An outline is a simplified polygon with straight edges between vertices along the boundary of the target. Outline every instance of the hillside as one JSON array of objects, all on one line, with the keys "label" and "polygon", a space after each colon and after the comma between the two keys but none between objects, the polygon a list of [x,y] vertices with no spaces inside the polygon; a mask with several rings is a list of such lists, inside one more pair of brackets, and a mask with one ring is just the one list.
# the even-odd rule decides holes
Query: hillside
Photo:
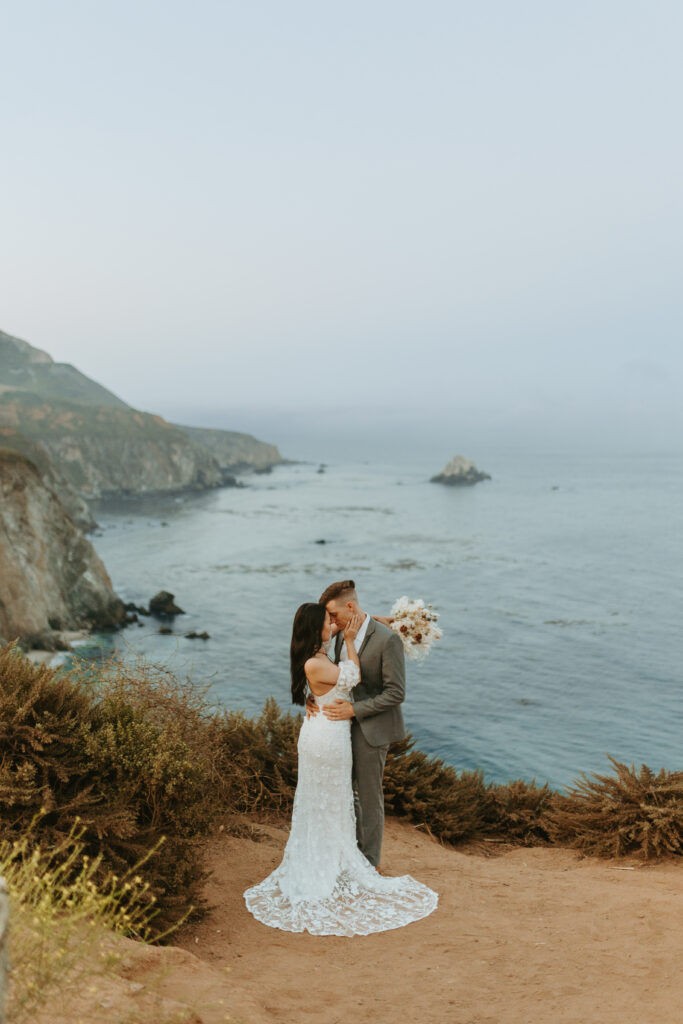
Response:
[{"label": "hillside", "polygon": [[93,499],[108,495],[180,490],[198,490],[220,486],[224,480],[224,474],[208,450],[190,439],[184,432],[157,416],[125,407],[121,408],[43,399],[33,394],[6,391],[0,395],[0,428],[11,428],[45,449],[59,471],[82,498]]},{"label": "hillside", "polygon": [[15,390],[25,391],[44,398],[119,408],[127,408],[126,403],[102,386],[91,380],[70,364],[55,362],[49,354],[32,346],[27,342],[0,331],[0,391]]},{"label": "hillside", "polygon": [[250,435],[226,430],[190,427],[178,425],[188,436],[211,452],[221,468],[229,472],[238,472],[248,469],[260,472],[284,462],[276,446],[259,441]]},{"label": "hillside", "polygon": [[276,447],[237,432],[176,426],[156,415],[138,411],[69,364],[55,362],[49,354],[15,337],[0,331],[0,431],[8,447],[24,451],[23,437],[32,450],[27,453],[52,477],[51,483],[83,526],[88,518],[77,502],[113,495],[205,489],[230,484],[234,471],[252,470],[263,471],[283,461]]}]

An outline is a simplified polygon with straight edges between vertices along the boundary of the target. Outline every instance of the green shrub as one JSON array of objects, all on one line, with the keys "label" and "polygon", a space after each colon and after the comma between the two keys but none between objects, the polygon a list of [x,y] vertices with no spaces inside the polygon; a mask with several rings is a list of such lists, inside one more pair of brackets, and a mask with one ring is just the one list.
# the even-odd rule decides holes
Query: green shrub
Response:
[{"label": "green shrub", "polygon": [[12,838],[23,833],[39,808],[47,810],[40,822],[40,839],[49,846],[59,844],[78,817],[84,826],[83,841],[90,857],[102,856],[102,869],[122,873],[165,837],[163,854],[157,849],[146,865],[145,876],[159,909],[157,928],[164,931],[194,903],[196,916],[206,906],[200,893],[206,876],[201,864],[201,840],[222,810],[221,729],[199,689],[179,682],[160,670],[138,665],[134,672],[112,663],[95,676],[83,667],[63,673],[30,664],[12,644],[0,650],[0,838]]},{"label": "green shrub", "polygon": [[[81,841],[83,829],[74,825],[67,836],[55,846],[48,848],[35,839],[32,824],[19,840],[0,840],[0,874],[7,884],[11,902],[9,937],[10,972],[7,1024],[32,1024],[40,1010],[86,988],[96,992],[98,982],[111,975],[123,955],[111,947],[110,936],[114,932],[146,941],[150,933],[150,922],[157,912],[147,893],[148,885],[140,873],[149,854],[120,877],[101,871],[101,858],[90,860]],[[115,1007],[105,1015],[113,1024],[123,1024],[124,1018]]]}]

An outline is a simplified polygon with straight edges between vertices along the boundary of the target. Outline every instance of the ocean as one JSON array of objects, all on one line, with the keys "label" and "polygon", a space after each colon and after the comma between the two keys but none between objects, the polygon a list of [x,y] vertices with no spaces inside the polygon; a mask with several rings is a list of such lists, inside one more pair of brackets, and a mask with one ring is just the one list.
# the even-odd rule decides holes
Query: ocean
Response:
[{"label": "ocean", "polygon": [[[438,609],[443,636],[424,663],[409,662],[405,719],[418,747],[461,769],[482,768],[488,781],[522,778],[565,788],[582,772],[611,771],[606,753],[623,762],[683,769],[681,618],[683,460],[674,455],[571,455],[550,452],[490,449],[476,458],[493,479],[467,488],[451,488],[428,483],[436,467],[421,460],[385,462],[338,459],[319,472],[317,463],[280,466],[269,475],[244,477],[245,487],[171,497],[146,497],[101,504],[94,510],[100,526],[92,540],[123,600],[144,604],[160,589],[170,590],[186,614],[176,618],[171,636],[158,634],[159,621],[148,618],[116,635],[98,635],[78,653],[90,658],[116,650],[126,659],[142,656],[209,687],[214,703],[256,714],[270,695],[289,710],[288,653],[292,618],[299,603],[316,598],[331,581],[354,577],[364,610],[385,615],[399,596],[420,597]],[[184,639],[190,630],[209,632],[209,641]]]}]

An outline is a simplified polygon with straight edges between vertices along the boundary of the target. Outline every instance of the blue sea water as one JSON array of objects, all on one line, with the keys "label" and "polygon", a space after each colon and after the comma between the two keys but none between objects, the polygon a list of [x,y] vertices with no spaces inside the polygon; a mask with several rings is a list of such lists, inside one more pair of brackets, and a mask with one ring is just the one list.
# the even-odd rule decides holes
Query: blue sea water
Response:
[{"label": "blue sea water", "polygon": [[[405,719],[420,748],[461,768],[481,767],[490,781],[521,777],[566,787],[581,772],[609,770],[605,752],[624,762],[683,769],[681,618],[683,460],[673,455],[579,455],[493,450],[477,458],[494,479],[464,489],[429,484],[430,468],[422,462],[337,462],[320,474],[314,464],[280,466],[270,475],[244,478],[247,486],[173,498],[147,498],[102,505],[95,511],[101,528],[93,541],[123,599],[145,604],[158,589],[170,589],[187,614],[175,620],[173,636],[160,636],[156,619],[97,640],[129,657],[140,654],[198,682],[209,682],[214,702],[255,713],[270,695],[289,708],[288,652],[292,617],[301,601],[314,600],[331,580],[354,577],[364,609],[384,615],[399,596],[421,597],[439,610],[443,635],[424,664],[409,663]],[[184,632],[207,629],[210,641],[187,640]]]}]

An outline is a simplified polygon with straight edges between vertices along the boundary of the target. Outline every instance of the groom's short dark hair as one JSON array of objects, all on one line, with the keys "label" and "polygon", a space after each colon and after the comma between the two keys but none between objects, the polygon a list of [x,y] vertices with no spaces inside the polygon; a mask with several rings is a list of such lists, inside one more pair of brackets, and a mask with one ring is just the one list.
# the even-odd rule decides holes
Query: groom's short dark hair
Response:
[{"label": "groom's short dark hair", "polygon": [[319,598],[319,604],[326,606],[329,601],[343,599],[341,600],[357,599],[355,588],[355,582],[352,580],[343,580],[332,584],[326,588]]}]

